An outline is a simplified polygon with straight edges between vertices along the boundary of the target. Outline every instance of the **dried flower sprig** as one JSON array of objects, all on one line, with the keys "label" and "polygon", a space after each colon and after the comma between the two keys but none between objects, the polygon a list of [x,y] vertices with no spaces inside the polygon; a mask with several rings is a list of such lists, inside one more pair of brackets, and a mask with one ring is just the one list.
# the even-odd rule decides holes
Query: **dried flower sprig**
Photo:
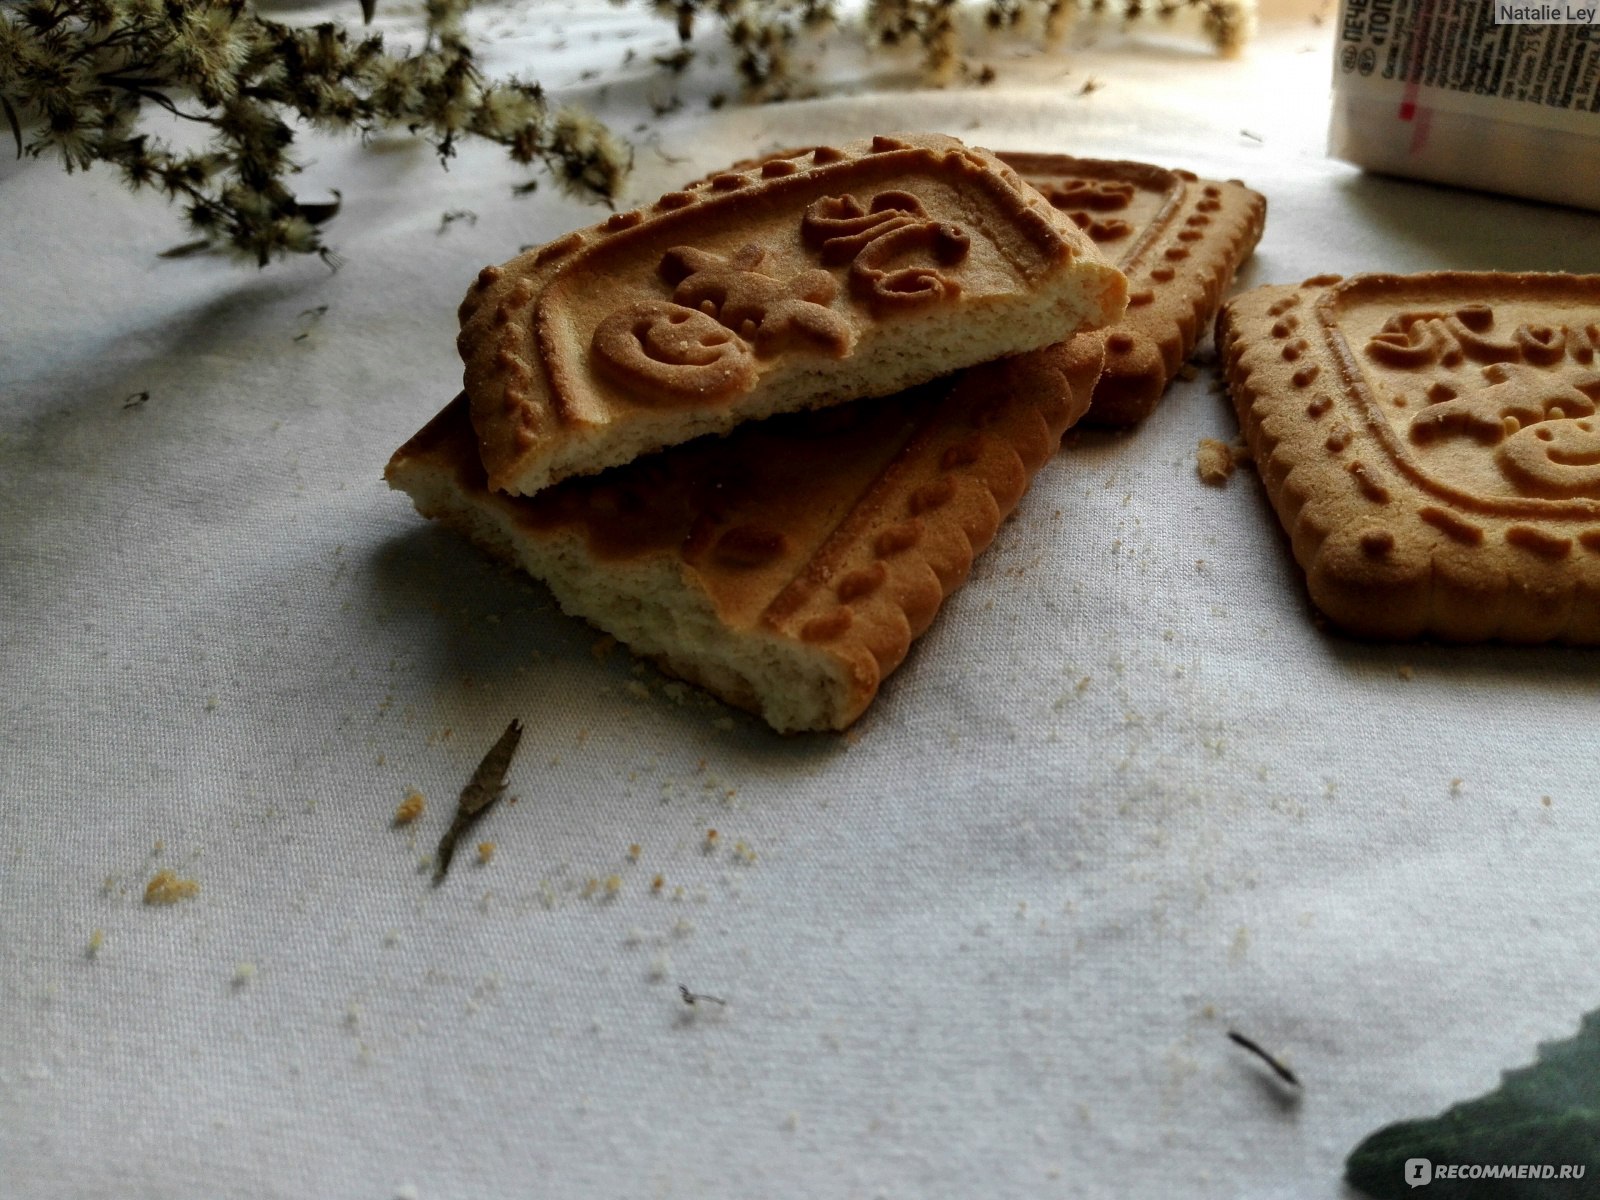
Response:
[{"label": "dried flower sprig", "polygon": [[[443,160],[451,157],[460,138],[474,135],[503,145],[518,164],[541,163],[569,189],[609,198],[617,192],[629,164],[628,150],[589,114],[573,109],[552,110],[538,83],[485,79],[460,28],[467,0],[427,0],[427,43],[416,53],[390,53],[379,35],[356,35],[332,22],[299,29],[262,19],[245,0],[24,0],[0,5],[0,110],[15,137],[18,155],[57,155],[70,173],[102,162],[114,166],[133,190],[154,189],[183,206],[186,221],[200,235],[263,264],[286,253],[315,253],[331,258],[317,226],[336,213],[339,203],[303,204],[286,182],[301,169],[290,155],[296,118],[322,129],[368,133],[399,125],[430,140]],[[209,129],[208,147],[184,152],[139,127],[147,104]]]},{"label": "dried flower sprig", "polygon": [[[1199,13],[1201,30],[1221,54],[1235,54],[1250,37],[1254,22],[1254,0],[983,0],[982,23],[991,31],[1025,33],[1035,32],[1044,46],[1057,46],[1079,14],[1095,19],[1116,18],[1129,25],[1150,18],[1166,22],[1189,10]],[[867,0],[866,27],[870,36],[883,46],[914,45],[922,49],[924,72],[935,82],[945,81],[955,73],[968,46],[959,17],[963,6],[959,0]]]},{"label": "dried flower sprig", "polygon": [[680,41],[686,45],[693,38],[697,16],[703,12],[715,17],[734,52],[735,66],[750,97],[771,100],[787,98],[795,81],[792,59],[792,49],[803,33],[816,33],[832,26],[836,18],[835,0],[652,0],[656,13],[675,21]]},{"label": "dried flower sprig", "polygon": [[[357,35],[333,22],[298,29],[261,18],[247,0],[0,0],[0,113],[13,133],[18,155],[56,155],[69,172],[109,163],[133,190],[154,189],[182,206],[186,221],[201,238],[171,253],[220,244],[262,265],[287,253],[315,253],[333,261],[319,227],[338,212],[340,201],[305,203],[286,182],[301,169],[290,153],[297,119],[320,129],[368,134],[398,125],[428,139],[447,161],[462,137],[475,136],[500,144],[519,165],[541,164],[569,191],[609,200],[617,194],[631,163],[631,151],[592,115],[578,108],[553,108],[538,82],[485,79],[461,24],[470,0],[425,0],[426,41],[419,51],[391,53],[379,34]],[[861,31],[871,46],[919,48],[929,81],[944,82],[963,69],[969,6],[992,31],[1036,31],[1046,45],[1059,41],[1075,16],[1170,19],[1185,11],[1198,12],[1202,30],[1224,54],[1239,49],[1253,30],[1254,0],[972,0],[868,0]],[[681,71],[689,63],[698,18],[714,19],[734,51],[735,66],[751,99],[781,99],[798,93],[805,74],[794,57],[801,37],[829,27],[836,19],[835,0],[640,0],[675,24],[682,46],[662,64]],[[182,151],[140,127],[148,105],[209,129],[209,146]],[[370,21],[378,0],[359,0]]]},{"label": "dried flower sprig", "polygon": [[[920,52],[924,77],[931,83],[947,83],[963,70],[970,47],[969,28],[978,21],[992,31],[1036,36],[1046,48],[1060,44],[1075,18],[1116,19],[1131,25],[1151,18],[1165,23],[1188,11],[1198,14],[1201,31],[1221,54],[1234,54],[1248,41],[1254,26],[1255,0],[974,0],[867,0],[861,28],[870,46],[914,48]],[[735,51],[737,69],[753,99],[778,99],[792,94],[796,86],[794,51],[799,35],[832,25],[837,16],[833,0],[654,0],[655,11],[675,22],[683,47],[672,61],[677,70],[687,65],[698,16],[715,17]]]}]

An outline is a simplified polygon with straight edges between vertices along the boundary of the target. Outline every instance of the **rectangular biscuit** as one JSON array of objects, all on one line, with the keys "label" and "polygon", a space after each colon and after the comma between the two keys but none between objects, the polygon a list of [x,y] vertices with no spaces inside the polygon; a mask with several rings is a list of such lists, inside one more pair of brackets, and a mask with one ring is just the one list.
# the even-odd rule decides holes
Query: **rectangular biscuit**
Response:
[{"label": "rectangular biscuit", "polygon": [[1098,335],[1081,335],[1065,343],[973,369],[898,395],[743,425],[730,436],[679,446],[596,476],[571,479],[529,498],[493,492],[481,464],[464,397],[459,397],[394,455],[385,473],[391,485],[410,493],[420,513],[451,525],[493,555],[547,582],[563,609],[594,624],[673,673],[761,716],[779,731],[845,728],[859,716],[1019,501],[1035,471],[1055,452],[1063,432],[1084,412],[1104,355]]},{"label": "rectangular biscuit", "polygon": [[1266,199],[1237,181],[1203,180],[1184,170],[1170,170],[1144,163],[1001,151],[998,156],[1076,223],[1129,278],[1128,310],[1107,337],[1107,365],[1085,423],[1108,426],[1134,425],[1150,413],[1215,316],[1222,295],[1263,234]]},{"label": "rectangular biscuit", "polygon": [[1047,345],[1121,316],[1127,291],[1122,275],[1102,261],[1091,240],[992,155],[939,135],[898,135],[724,171],[481,273],[461,306],[460,346],[472,419],[491,488],[528,495],[567,475],[589,473],[753,418],[893,392],[973,364]]},{"label": "rectangular biscuit", "polygon": [[1292,286],[1260,288],[1230,301],[1219,315],[1217,337],[1234,403],[1265,485],[1319,609],[1352,634],[1393,639],[1432,635],[1449,640],[1600,643],[1600,286],[1600,276],[1443,272],[1415,275],[1323,276]]}]

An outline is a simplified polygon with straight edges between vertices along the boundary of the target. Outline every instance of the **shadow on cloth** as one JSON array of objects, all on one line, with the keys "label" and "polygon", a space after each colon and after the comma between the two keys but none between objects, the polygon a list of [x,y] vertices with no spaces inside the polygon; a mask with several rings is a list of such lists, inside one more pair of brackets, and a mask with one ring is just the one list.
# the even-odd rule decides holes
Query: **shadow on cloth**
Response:
[{"label": "shadow on cloth", "polygon": [[809,771],[828,758],[847,751],[845,739],[825,734],[778,735],[757,718],[725,705],[697,687],[667,677],[594,628],[562,612],[546,586],[509,567],[486,560],[470,543],[441,527],[424,526],[378,545],[370,565],[377,590],[391,599],[390,619],[403,624],[419,675],[440,690],[459,682],[525,699],[526,714],[541,724],[553,715],[576,728],[611,729],[625,736],[629,725],[674,742],[696,739],[709,742],[722,752],[736,751],[743,766],[762,769]]},{"label": "shadow on cloth", "polygon": [[1334,184],[1355,218],[1393,238],[1423,251],[1413,269],[1534,272],[1541,271],[1587,273],[1600,271],[1600,233],[1592,213],[1455,187],[1362,172],[1337,180]]}]

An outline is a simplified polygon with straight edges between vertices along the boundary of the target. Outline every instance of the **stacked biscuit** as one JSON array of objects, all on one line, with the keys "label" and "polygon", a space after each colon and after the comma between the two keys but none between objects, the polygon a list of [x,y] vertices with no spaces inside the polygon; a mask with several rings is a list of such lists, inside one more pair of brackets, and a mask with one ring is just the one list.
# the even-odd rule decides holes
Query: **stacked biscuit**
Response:
[{"label": "stacked biscuit", "polygon": [[1147,414],[1185,358],[1261,229],[1265,204],[1246,188],[1141,165],[1030,155],[996,156],[938,135],[906,135],[787,152],[725,171],[481,273],[461,308],[466,390],[394,455],[386,474],[420,509],[546,582],[560,603],[670,671],[760,715],[777,730],[842,729],[857,718],[957,586],[1075,420],[1127,423]]}]

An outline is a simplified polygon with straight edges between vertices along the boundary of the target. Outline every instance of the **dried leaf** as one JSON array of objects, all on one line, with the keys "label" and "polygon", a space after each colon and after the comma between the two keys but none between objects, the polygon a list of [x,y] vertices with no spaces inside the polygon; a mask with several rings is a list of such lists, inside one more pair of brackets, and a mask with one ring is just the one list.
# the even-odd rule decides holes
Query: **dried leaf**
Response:
[{"label": "dried leaf", "polygon": [[519,720],[513,719],[499,739],[481,761],[472,778],[460,795],[457,811],[451,825],[442,838],[435,853],[436,866],[433,881],[435,887],[442,882],[449,868],[458,841],[488,810],[501,796],[506,785],[505,777],[519,744],[523,728]]},{"label": "dried leaf", "polygon": [[[1392,1124],[1368,1136],[1349,1156],[1345,1165],[1347,1183],[1374,1200],[1400,1200],[1433,1176],[1427,1200],[1551,1200],[1558,1196],[1593,1196],[1595,1175],[1600,1172],[1600,1010],[1584,1016],[1579,1034],[1567,1041],[1542,1044],[1534,1065],[1504,1073],[1498,1090],[1454,1106],[1438,1116]],[[1496,1173],[1460,1178],[1436,1175],[1434,1164],[1471,1164]]]},{"label": "dried leaf", "polygon": [[342,193],[336,189],[329,189],[335,198],[331,201],[307,204],[297,204],[299,215],[313,225],[323,224],[337,215],[342,205]]}]

